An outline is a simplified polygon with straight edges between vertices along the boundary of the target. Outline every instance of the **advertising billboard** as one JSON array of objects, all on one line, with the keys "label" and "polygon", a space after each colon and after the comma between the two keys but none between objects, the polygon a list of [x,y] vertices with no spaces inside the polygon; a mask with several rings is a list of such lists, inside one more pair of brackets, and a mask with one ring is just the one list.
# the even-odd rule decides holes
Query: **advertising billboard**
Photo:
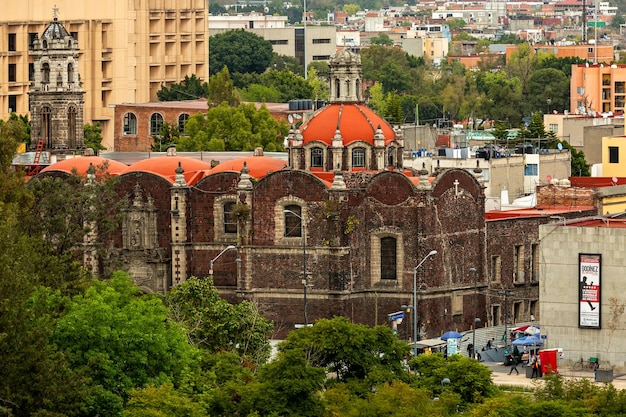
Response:
[{"label": "advertising billboard", "polygon": [[601,329],[601,254],[579,254],[579,328],[592,328]]}]

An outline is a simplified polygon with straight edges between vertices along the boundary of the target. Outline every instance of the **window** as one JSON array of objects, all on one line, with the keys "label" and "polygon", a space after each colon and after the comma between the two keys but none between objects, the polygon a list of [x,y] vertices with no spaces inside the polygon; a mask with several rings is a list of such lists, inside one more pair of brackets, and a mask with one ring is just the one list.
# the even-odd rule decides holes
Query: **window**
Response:
[{"label": "window", "polygon": [[8,64],[8,81],[11,82],[16,82],[16,64]]},{"label": "window", "polygon": [[34,43],[38,38],[38,33],[29,33],[28,36],[28,46],[29,50],[35,49],[34,48]]},{"label": "window", "polygon": [[284,237],[302,237],[302,207],[295,205],[289,205],[285,207],[284,216],[285,224]]},{"label": "window", "polygon": [[584,94],[585,94],[585,88],[583,87],[577,87],[577,94],[581,95]]},{"label": "window", "polygon": [[331,42],[332,41],[328,38],[324,39],[313,39],[312,43],[315,44],[330,44]]},{"label": "window", "polygon": [[533,164],[527,163],[529,164],[525,164],[524,173],[525,176],[537,176],[538,174],[538,164]]},{"label": "window", "polygon": [[521,321],[522,307],[522,302],[515,302],[513,305],[513,323],[516,323]]},{"label": "window", "polygon": [[42,68],[42,83],[46,83],[46,84],[50,82],[50,68],[49,63],[45,62],[47,63],[43,63]]},{"label": "window", "polygon": [[514,265],[513,278],[514,283],[524,283],[524,246],[519,245],[515,246],[514,259]]},{"label": "window", "polygon": [[395,147],[389,147],[388,152],[388,158],[387,165],[390,166],[394,166],[395,162]]},{"label": "window", "polygon": [[68,110],[68,123],[67,127],[68,131],[68,145],[70,149],[75,149],[77,144],[76,145],[77,119],[77,111],[75,107],[70,107]]},{"label": "window", "polygon": [[549,124],[549,130],[555,133],[558,133],[558,124]]},{"label": "window", "polygon": [[158,113],[153,113],[150,118],[150,135],[156,135],[159,131],[163,124],[163,116]]},{"label": "window", "polygon": [[380,265],[381,269],[380,274],[382,280],[396,280],[396,259],[397,255],[396,242],[396,238],[392,237],[383,237],[380,241],[381,246],[380,255]]},{"label": "window", "polygon": [[223,206],[223,217],[224,233],[237,233],[237,220],[234,215],[233,211],[235,206],[235,202],[226,202]]},{"label": "window", "polygon": [[499,305],[494,305],[491,307],[492,311],[492,325],[497,326],[502,324],[502,317],[500,307]]},{"label": "window", "polygon": [[501,260],[500,256],[492,256],[491,259],[491,280],[494,282],[501,282]]},{"label": "window", "polygon": [[17,96],[13,95],[9,95],[8,98],[8,102],[9,106],[8,111],[9,113],[16,112],[17,102]]},{"label": "window", "polygon": [[29,63],[28,66],[28,80],[30,81],[34,81],[35,79],[35,70],[34,63]]},{"label": "window", "polygon": [[8,51],[12,52],[16,51],[16,34],[14,33],[9,33],[8,36]]},{"label": "window", "polygon": [[137,120],[136,116],[132,113],[127,113],[124,115],[123,122],[123,133],[126,135],[136,135],[137,133]]},{"label": "window", "polygon": [[315,61],[325,61],[330,59],[330,56],[328,55],[313,55],[312,60]]},{"label": "window", "polygon": [[270,40],[270,44],[275,45],[286,45],[288,44],[288,40]]},{"label": "window", "polygon": [[537,244],[532,244],[531,247],[531,260],[530,258],[531,264],[530,271],[531,277],[530,277],[532,282],[536,282],[539,281],[539,256],[540,258],[539,245]]},{"label": "window", "polygon": [[311,167],[323,167],[323,152],[322,148],[317,147],[312,149],[311,150]]},{"label": "window", "polygon": [[619,163],[619,148],[610,146],[609,149],[609,163],[615,164]]},{"label": "window", "polygon": [[365,167],[365,149],[361,147],[359,147],[352,150],[352,167]]},{"label": "window", "polygon": [[68,83],[73,83],[74,81],[74,70],[73,65],[72,63],[68,63],[67,68]]},{"label": "window", "polygon": [[185,113],[184,113],[180,115],[178,119],[178,126],[179,132],[184,133],[185,131],[186,126],[187,122],[189,119],[189,114]]}]

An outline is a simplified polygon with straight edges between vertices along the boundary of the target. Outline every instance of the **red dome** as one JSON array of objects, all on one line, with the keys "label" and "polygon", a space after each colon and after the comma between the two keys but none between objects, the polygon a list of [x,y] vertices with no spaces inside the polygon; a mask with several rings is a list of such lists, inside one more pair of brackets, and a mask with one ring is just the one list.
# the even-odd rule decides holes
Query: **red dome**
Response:
[{"label": "red dome", "polygon": [[269,173],[281,170],[287,166],[287,161],[267,156],[249,156],[241,158],[235,159],[222,162],[211,170],[210,174],[222,172],[235,172],[239,173],[243,167],[245,161],[250,176],[256,179],[260,179],[264,177]]},{"label": "red dome", "polygon": [[203,177],[205,173],[211,169],[211,164],[194,158],[175,156],[163,156],[159,157],[145,159],[132,164],[124,173],[141,172],[148,172],[159,175],[165,178],[169,181],[173,183],[175,176],[175,171],[178,167],[179,163],[184,171],[184,175],[187,183],[191,185]]},{"label": "red dome", "polygon": [[302,127],[303,143],[306,144],[315,141],[320,141],[329,146],[330,146],[338,125],[342,136],[344,146],[356,141],[365,141],[373,146],[376,130],[380,127],[385,137],[385,145],[395,139],[395,133],[392,127],[381,117],[365,105],[353,103],[334,103],[325,107],[311,117]]},{"label": "red dome", "polygon": [[59,171],[72,174],[75,169],[78,175],[86,175],[88,169],[91,164],[96,168],[104,164],[108,164],[107,171],[110,175],[119,175],[128,169],[128,166],[120,162],[113,160],[96,156],[88,156],[84,157],[79,157],[71,158],[60,161],[48,166],[41,171],[41,173],[55,171]]}]

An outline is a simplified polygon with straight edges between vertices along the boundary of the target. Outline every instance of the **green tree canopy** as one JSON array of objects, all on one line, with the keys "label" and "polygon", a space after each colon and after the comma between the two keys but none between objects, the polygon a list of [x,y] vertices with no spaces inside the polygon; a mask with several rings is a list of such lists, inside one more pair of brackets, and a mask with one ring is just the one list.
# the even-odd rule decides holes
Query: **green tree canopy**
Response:
[{"label": "green tree canopy", "polygon": [[93,385],[100,387],[91,396],[93,410],[106,409],[118,398],[125,401],[133,388],[142,387],[148,384],[177,383],[193,357],[193,350],[180,326],[167,320],[168,312],[158,297],[147,295],[140,296],[140,291],[123,272],[116,272],[110,281],[95,281],[84,295],[75,296],[66,307],[66,313],[59,319],[52,336],[55,344],[66,353],[69,361],[74,369],[81,369],[89,375]]},{"label": "green tree canopy", "polygon": [[190,76],[185,76],[184,80],[180,83],[174,83],[169,86],[170,87],[164,86],[157,92],[157,96],[160,101],[174,101],[191,100],[201,98],[208,98],[208,85],[205,81],[204,84],[194,73]]},{"label": "green tree canopy", "polygon": [[209,37],[210,46],[209,51],[209,57],[210,73],[214,74],[222,70],[225,65],[231,73],[263,73],[271,64],[274,56],[271,43],[256,34],[240,29],[242,30],[232,30]]},{"label": "green tree canopy", "polygon": [[84,143],[85,147],[93,149],[95,153],[106,149],[101,143],[103,138],[102,137],[102,127],[101,123],[96,121],[92,124],[88,124],[88,123],[84,125]]},{"label": "green tree canopy", "polygon": [[166,302],[170,311],[170,318],[184,327],[191,343],[212,352],[231,351],[256,363],[263,363],[269,357],[269,338],[273,329],[273,324],[262,316],[253,304],[247,301],[234,305],[221,298],[218,292],[210,278],[200,279],[191,276],[187,281],[176,286],[166,295]]},{"label": "green tree canopy", "polygon": [[378,34],[378,35],[371,38],[370,41],[372,45],[374,45],[393,46],[393,42],[391,38],[386,33],[382,32]]},{"label": "green tree canopy", "polygon": [[210,81],[208,89],[208,107],[213,107],[218,106],[224,103],[230,106],[236,106],[240,103],[239,94],[232,81],[228,67],[224,66],[217,74],[210,76]]},{"label": "green tree canopy", "polygon": [[187,136],[181,136],[178,141],[177,148],[182,151],[251,151],[258,147],[262,147],[266,152],[276,152],[284,149],[283,142],[290,127],[284,122],[277,122],[264,105],[258,110],[254,104],[241,104],[237,107],[233,107],[223,104],[208,110],[206,115],[200,114],[192,115],[188,121],[186,127]]}]

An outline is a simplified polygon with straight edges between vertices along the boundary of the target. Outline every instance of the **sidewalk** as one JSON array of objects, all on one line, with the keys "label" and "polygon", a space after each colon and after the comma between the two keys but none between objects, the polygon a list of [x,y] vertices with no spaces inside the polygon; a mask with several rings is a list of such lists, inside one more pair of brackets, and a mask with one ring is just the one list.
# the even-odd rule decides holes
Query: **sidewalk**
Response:
[{"label": "sidewalk", "polygon": [[[526,367],[518,365],[519,374],[507,374],[510,370],[510,366],[505,366],[500,362],[480,362],[492,370],[492,379],[495,385],[507,385],[529,387],[533,387],[534,384],[543,379],[541,378],[530,379],[526,377]],[[559,373],[568,379],[581,378],[586,378],[597,384],[604,384],[600,382],[594,382],[594,375],[593,371],[573,371],[569,369],[560,369]],[[611,384],[618,389],[626,389],[626,374],[620,373],[614,373],[614,378]]]}]

